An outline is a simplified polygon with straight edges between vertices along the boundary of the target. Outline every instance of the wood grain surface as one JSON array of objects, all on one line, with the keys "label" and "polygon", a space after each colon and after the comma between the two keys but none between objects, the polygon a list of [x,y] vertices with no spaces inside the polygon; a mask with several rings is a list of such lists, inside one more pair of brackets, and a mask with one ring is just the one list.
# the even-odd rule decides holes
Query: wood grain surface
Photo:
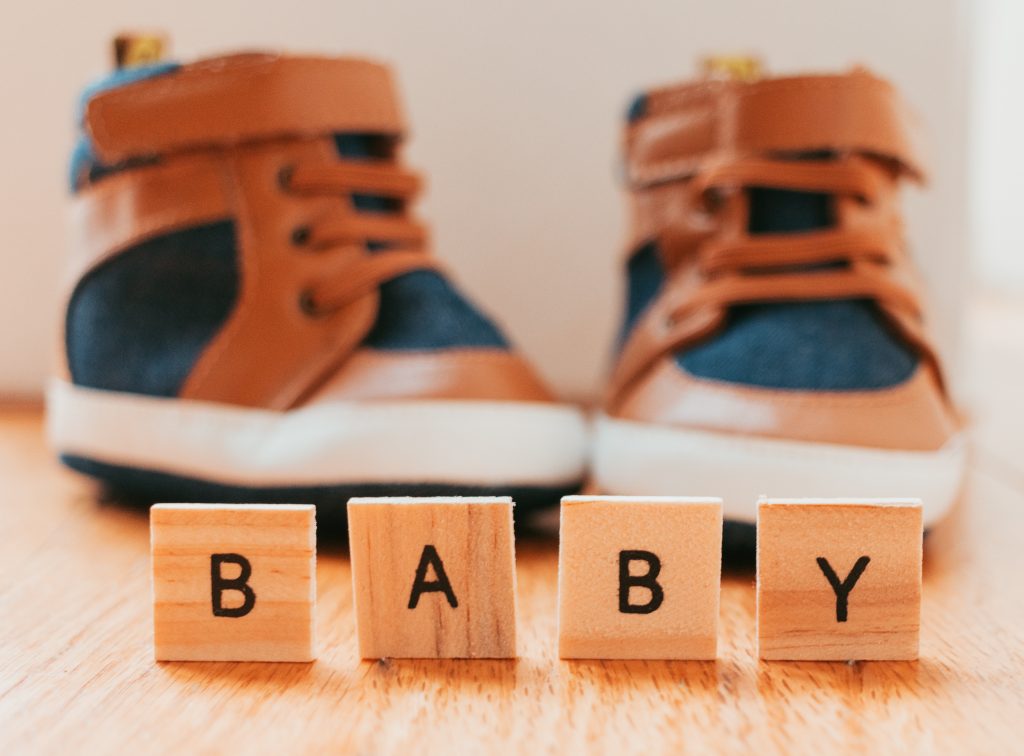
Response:
[{"label": "wood grain surface", "polygon": [[717,655],[718,626],[722,554],[722,502],[721,498],[573,496],[562,500],[559,533],[559,657],[565,659],[713,660]]},{"label": "wood grain surface", "polygon": [[360,655],[365,659],[396,658],[504,659],[516,657],[516,608],[512,500],[507,497],[444,497],[412,499],[413,498],[352,498],[348,505],[349,556],[353,579],[355,617]]},{"label": "wood grain surface", "polygon": [[922,579],[922,506],[920,500],[873,500],[843,501],[783,500],[763,498],[759,501],[757,551],[757,603],[759,656],[766,660],[914,660],[918,658]]},{"label": "wood grain surface", "polygon": [[[315,629],[315,557],[316,535],[313,505],[202,504],[164,503],[151,507],[150,518],[154,641],[154,657],[161,661],[265,661],[308,662],[316,658]],[[218,589],[213,588],[213,575],[218,576]]]},{"label": "wood grain surface", "polygon": [[152,658],[148,528],[145,511],[101,502],[92,484],[60,469],[45,448],[39,410],[11,408],[0,414],[0,753],[296,752],[419,753],[581,753],[776,752],[799,753],[865,752],[1020,753],[1024,711],[1024,528],[1024,307],[990,302],[974,313],[968,379],[977,440],[964,502],[926,540],[920,659],[914,662],[759,662],[756,658],[754,576],[749,567],[727,567],[723,578],[718,659],[710,662],[559,661],[556,654],[557,544],[550,538],[518,538],[519,659],[497,661],[359,661],[348,560],[341,546],[322,546],[317,563],[319,660],[313,664],[155,663]]}]

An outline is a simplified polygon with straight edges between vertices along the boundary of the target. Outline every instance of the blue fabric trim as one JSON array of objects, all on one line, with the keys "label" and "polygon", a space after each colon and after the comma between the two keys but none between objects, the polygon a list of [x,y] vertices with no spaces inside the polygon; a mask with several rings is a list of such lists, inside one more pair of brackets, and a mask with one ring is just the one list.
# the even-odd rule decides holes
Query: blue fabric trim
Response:
[{"label": "blue fabric trim", "polygon": [[174,232],[148,240],[120,254],[90,272],[78,283],[68,306],[65,325],[67,354],[73,384],[92,388],[170,397],[176,395],[207,344],[221,328],[236,304],[239,282],[234,225],[228,220]]},{"label": "blue fabric trim", "polygon": [[659,293],[664,282],[665,274],[659,255],[657,243],[651,242],[642,246],[632,254],[627,263],[627,303],[626,316],[619,333],[618,346],[620,350],[639,318]]},{"label": "blue fabric trim", "polygon": [[641,119],[647,114],[648,104],[648,96],[644,93],[640,93],[634,97],[627,110],[626,119],[628,123],[632,123]]}]

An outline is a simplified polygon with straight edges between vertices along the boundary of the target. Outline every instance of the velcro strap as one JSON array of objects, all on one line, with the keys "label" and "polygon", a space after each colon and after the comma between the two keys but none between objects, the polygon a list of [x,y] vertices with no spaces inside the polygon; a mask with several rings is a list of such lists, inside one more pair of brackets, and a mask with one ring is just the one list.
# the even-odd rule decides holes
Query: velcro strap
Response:
[{"label": "velcro strap", "polygon": [[629,178],[634,185],[644,185],[692,176],[709,157],[765,154],[769,153],[854,152],[888,159],[917,180],[926,178],[919,124],[889,83],[860,70],[847,75],[798,77],[766,80],[751,83],[712,81],[653,92],[650,96],[646,115],[628,127],[627,138]]},{"label": "velcro strap", "polygon": [[84,126],[101,161],[113,164],[135,156],[161,154],[182,150],[229,146],[253,140],[343,132],[373,132],[399,136],[403,131],[403,121],[390,71],[386,66],[364,60],[277,56],[261,54],[245,54],[200,61],[170,74],[107,91],[90,99],[85,112]]}]

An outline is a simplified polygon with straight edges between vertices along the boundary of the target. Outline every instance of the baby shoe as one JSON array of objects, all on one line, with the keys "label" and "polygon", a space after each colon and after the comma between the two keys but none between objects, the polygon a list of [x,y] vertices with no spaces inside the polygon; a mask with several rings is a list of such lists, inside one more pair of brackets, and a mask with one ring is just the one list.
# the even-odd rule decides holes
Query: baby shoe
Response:
[{"label": "baby shoe", "polygon": [[897,193],[902,180],[921,181],[925,176],[914,120],[890,84],[859,68],[847,74],[764,79],[712,78],[651,91],[633,103],[624,135],[632,230],[627,248],[628,308],[603,413],[596,427],[594,477],[598,488],[610,494],[684,494],[724,496],[727,520],[754,524],[759,494],[783,497],[918,497],[923,500],[926,526],[942,516],[956,499],[965,464],[965,443],[925,318],[920,282],[908,255]]},{"label": "baby shoe", "polygon": [[49,388],[49,429],[53,445],[66,464],[137,496],[176,501],[293,501],[338,504],[353,495],[512,494],[521,508],[549,503],[578,487],[584,474],[586,430],[580,411],[557,402],[499,329],[456,289],[431,251],[426,228],[409,209],[422,183],[398,156],[405,124],[388,67],[364,59],[237,54],[183,65],[159,61],[121,69],[85,91],[80,108],[80,139],[72,163],[72,250],[67,271],[58,370]]}]

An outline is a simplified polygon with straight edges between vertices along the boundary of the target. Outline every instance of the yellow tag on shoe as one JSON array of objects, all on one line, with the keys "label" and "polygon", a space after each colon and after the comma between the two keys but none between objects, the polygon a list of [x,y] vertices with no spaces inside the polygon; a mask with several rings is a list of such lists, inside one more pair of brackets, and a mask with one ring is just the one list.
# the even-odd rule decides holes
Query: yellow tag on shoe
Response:
[{"label": "yellow tag on shoe", "polygon": [[762,77],[763,67],[761,59],[751,55],[708,55],[701,60],[701,68],[706,79],[725,79],[746,82],[756,81]]},{"label": "yellow tag on shoe", "polygon": [[158,32],[146,33],[121,33],[113,41],[115,64],[118,69],[136,67],[156,63],[164,59],[168,44],[167,36]]}]

